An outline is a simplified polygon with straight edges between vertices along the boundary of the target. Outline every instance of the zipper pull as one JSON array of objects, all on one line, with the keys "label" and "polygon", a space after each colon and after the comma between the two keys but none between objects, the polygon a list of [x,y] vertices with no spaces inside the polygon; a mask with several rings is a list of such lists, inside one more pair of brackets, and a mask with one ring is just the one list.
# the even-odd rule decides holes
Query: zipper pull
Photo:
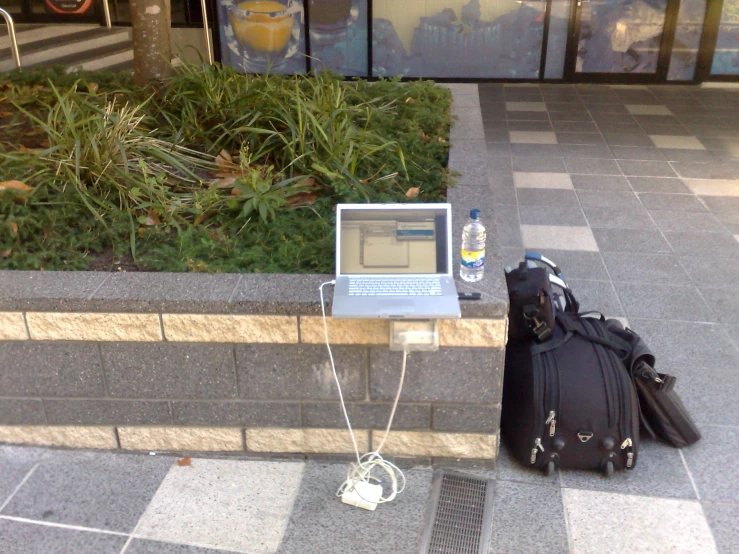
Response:
[{"label": "zipper pull", "polygon": [[629,468],[631,468],[633,464],[633,456],[634,458],[633,452],[628,452],[627,455],[626,467]]},{"label": "zipper pull", "polygon": [[535,464],[539,448],[542,452],[544,452],[544,448],[541,442],[541,438],[537,438],[534,443],[534,447],[531,452],[531,456],[530,461],[531,464]]},{"label": "zipper pull", "polygon": [[622,450],[627,448],[633,446],[632,440],[631,438],[627,438],[621,445],[621,448]]},{"label": "zipper pull", "polygon": [[549,436],[552,437],[555,435],[556,425],[556,418],[555,420],[556,415],[554,411],[550,411],[549,416],[545,423],[550,425],[549,434]]}]

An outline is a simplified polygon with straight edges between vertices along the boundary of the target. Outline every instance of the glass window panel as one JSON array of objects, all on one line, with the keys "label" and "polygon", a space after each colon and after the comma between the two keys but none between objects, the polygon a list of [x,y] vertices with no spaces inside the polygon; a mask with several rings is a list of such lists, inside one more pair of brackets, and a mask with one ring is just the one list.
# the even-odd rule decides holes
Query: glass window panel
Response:
[{"label": "glass window panel", "polygon": [[309,0],[310,22],[311,65],[313,69],[328,69],[346,76],[368,76],[367,11],[367,0]]},{"label": "glass window panel", "polygon": [[716,47],[711,71],[712,75],[739,75],[739,0],[724,0],[722,13]]},{"label": "glass window panel", "polygon": [[547,44],[547,54],[545,70],[545,78],[550,79],[559,79],[563,78],[570,15],[572,0],[552,0],[551,7],[549,32]]},{"label": "glass window panel", "polygon": [[695,73],[706,8],[706,0],[681,0],[668,75],[668,80],[692,80]]},{"label": "glass window panel", "polygon": [[379,76],[392,76],[482,78],[537,78],[539,74],[542,44],[545,3],[531,0],[373,0],[373,74]]}]

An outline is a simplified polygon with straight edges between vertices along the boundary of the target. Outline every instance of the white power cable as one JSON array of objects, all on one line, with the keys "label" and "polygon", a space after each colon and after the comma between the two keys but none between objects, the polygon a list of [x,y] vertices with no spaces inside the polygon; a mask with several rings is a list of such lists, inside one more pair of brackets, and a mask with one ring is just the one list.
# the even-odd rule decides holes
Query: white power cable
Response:
[{"label": "white power cable", "polygon": [[[324,335],[333,374],[339,394],[342,410],[351,438],[357,461],[350,463],[347,472],[347,478],[337,491],[336,496],[341,497],[344,492],[352,490],[361,498],[366,501],[354,486],[361,481],[382,483],[380,479],[371,474],[372,470],[376,468],[385,471],[389,476],[391,483],[391,492],[388,497],[381,496],[377,503],[390,502],[405,489],[406,481],[404,474],[396,465],[380,456],[380,452],[389,434],[402,390],[405,375],[407,360],[407,351],[403,350],[403,358],[399,386],[394,401],[384,436],[377,449],[360,456],[356,438],[349,419],[329,340],[323,289],[324,285],[335,284],[335,279],[321,284],[319,288],[323,321]],[[398,476],[403,485],[398,488]]]}]

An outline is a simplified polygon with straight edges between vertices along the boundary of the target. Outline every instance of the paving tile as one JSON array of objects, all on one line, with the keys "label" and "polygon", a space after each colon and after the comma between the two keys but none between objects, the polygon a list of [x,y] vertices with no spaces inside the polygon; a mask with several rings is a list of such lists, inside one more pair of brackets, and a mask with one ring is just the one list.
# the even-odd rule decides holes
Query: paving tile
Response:
[{"label": "paving tile", "polygon": [[518,209],[496,209],[494,218],[498,241],[501,246],[516,247],[522,246],[522,242]]},{"label": "paving tile", "polygon": [[557,139],[554,133],[555,132],[541,131],[510,130],[510,142],[513,143],[540,144],[557,144]]},{"label": "paving tile", "polygon": [[679,259],[675,256],[669,255],[641,254],[633,252],[603,252],[602,256],[613,281],[659,284],[686,285],[691,284],[690,278],[682,267]]},{"label": "paving tile", "polygon": [[300,486],[305,464],[294,462],[281,462],[193,459],[191,466],[173,467],[162,483],[142,518],[136,532],[136,537],[166,541],[194,544],[204,547],[247,553],[271,553],[276,551],[284,534],[290,512]]},{"label": "paving tile", "polygon": [[681,262],[692,279],[702,287],[725,288],[734,288],[739,286],[739,266],[735,259],[715,258],[711,258],[709,264],[705,258],[689,257],[682,257]]},{"label": "paving tile", "polygon": [[685,185],[683,181],[677,178],[651,177],[645,177],[629,176],[628,180],[634,191],[639,192],[662,193],[668,193],[673,194],[684,193],[688,194],[692,191]]},{"label": "paving tile", "polygon": [[487,142],[486,144],[488,155],[492,157],[506,157],[511,155],[511,145],[508,143],[499,143]]},{"label": "paving tile", "polygon": [[587,121],[584,122],[580,121],[553,121],[552,124],[554,131],[559,132],[584,133],[594,133],[598,132],[598,127],[595,123]]},{"label": "paving tile", "polygon": [[514,156],[512,159],[512,168],[514,172],[536,172],[559,173],[567,173],[564,161],[561,157],[544,157],[540,158],[532,156]]},{"label": "paving tile", "polygon": [[537,206],[523,205],[519,207],[522,225],[552,225],[575,226],[587,226],[587,222],[583,214],[582,209],[578,206]]},{"label": "paving tile", "polygon": [[568,279],[568,284],[575,293],[577,299],[580,303],[580,311],[584,312],[591,311],[596,311],[601,313],[608,317],[623,317],[625,314],[611,281],[588,281],[584,280]]},{"label": "paving tile", "polygon": [[645,137],[646,133],[642,127],[634,121],[630,122],[602,122],[598,123],[598,128],[602,134],[613,134],[611,133]]},{"label": "paving tile", "polygon": [[580,190],[609,191],[632,191],[627,179],[622,176],[598,175],[571,175],[572,182],[575,189]]},{"label": "paving tile", "polygon": [[573,489],[595,490],[614,493],[669,498],[696,499],[696,495],[678,449],[660,442],[651,440],[642,440],[639,447],[637,462],[633,470],[617,471],[610,479],[595,471],[570,470],[561,472],[562,487]]},{"label": "paving tile", "polygon": [[632,192],[589,191],[578,190],[577,195],[583,208],[598,207],[607,207],[631,209],[641,209],[641,204],[636,195]]},{"label": "paving tile", "polygon": [[739,552],[739,535],[736,531],[736,522],[739,521],[739,506],[709,502],[702,502],[703,511],[713,534],[719,552],[723,554],[729,554]]},{"label": "paving tile", "polygon": [[[592,122],[593,119],[589,113],[583,109],[585,107],[575,104],[576,109],[567,111],[563,109],[554,111],[552,111],[548,104],[549,112],[548,116],[552,122]],[[564,104],[568,106],[573,104]]]},{"label": "paving tile", "polygon": [[544,485],[558,489],[560,485],[559,474],[559,470],[556,470],[551,476],[547,476],[540,470],[523,465],[514,459],[504,439],[500,445],[498,457],[496,461],[496,476],[499,481],[512,481],[540,485]]},{"label": "paving tile", "polygon": [[638,229],[651,230],[655,228],[654,224],[646,211],[642,207],[629,209],[606,207],[583,208],[589,224],[593,228],[632,229]]},{"label": "paving tile", "polygon": [[568,542],[565,518],[560,489],[551,487],[504,481],[498,481],[495,485],[495,493],[492,530],[488,552],[501,554],[515,552],[523,554],[540,554],[544,552],[568,552]]},{"label": "paving tile", "polygon": [[715,322],[716,318],[694,286],[659,285],[615,282],[614,284],[628,317],[633,318],[652,318],[674,320],[702,322]]},{"label": "paving tile", "polygon": [[653,148],[637,147],[615,146],[610,146],[614,159],[633,160],[656,161],[666,161],[660,150]]},{"label": "paving tile", "polygon": [[694,364],[688,363],[667,365],[660,362],[658,357],[657,368],[676,377],[675,390],[683,402],[688,412],[700,429],[705,425],[709,425],[717,423],[739,427],[739,406],[736,401],[736,392],[739,385],[739,372],[736,367],[731,365],[715,363],[710,360],[704,360]]},{"label": "paving tile", "polygon": [[719,179],[692,179],[684,178],[684,182],[694,194],[701,196],[735,197],[739,196],[739,180]]},{"label": "paving tile", "polygon": [[[728,229],[736,228],[736,225],[732,228],[731,224],[739,224],[739,197],[733,197],[703,196],[699,198],[719,220],[726,224]],[[738,231],[731,231],[735,233]]]},{"label": "paving tile", "polygon": [[[511,142],[514,143],[553,144],[552,142],[546,141],[542,142],[542,137],[539,133],[553,133],[553,129],[552,125],[548,120],[544,121],[532,121],[512,119],[508,118],[507,124],[509,131],[523,134],[516,135],[523,140],[514,140],[514,135],[511,134]],[[531,133],[536,133],[536,135],[531,135]]]},{"label": "paving tile", "polygon": [[602,261],[599,253],[595,252],[577,251],[571,251],[559,249],[527,248],[527,252],[535,252],[545,256],[555,262],[561,269],[567,279],[576,279],[606,281],[609,279],[608,274]]},{"label": "paving tile", "polygon": [[229,551],[223,550],[218,550],[188,545],[141,539],[133,539],[126,550],[124,554],[225,554]]},{"label": "paving tile", "polygon": [[643,193],[638,195],[642,203],[648,210],[653,211],[694,212],[708,212],[706,208],[694,195],[688,194]]},{"label": "paving tile", "polygon": [[[549,129],[551,128],[549,115],[545,111],[541,112],[537,111],[507,111],[507,120],[509,124],[515,121],[529,121],[546,122],[548,126],[545,128]],[[529,130],[527,129],[518,129],[521,130]]]},{"label": "paving tile", "polygon": [[487,143],[510,143],[510,137],[509,132],[506,127],[505,129],[497,128],[486,126],[484,129],[484,136]]},{"label": "paving tile", "polygon": [[674,162],[672,166],[680,177],[688,179],[710,179],[733,180],[739,180],[739,162],[700,163],[698,162]]},{"label": "paving tile", "polygon": [[521,157],[526,156],[549,157],[560,157],[562,156],[560,144],[511,144],[511,152],[513,156]]},{"label": "paving tile", "polygon": [[[677,118],[673,116],[663,115],[635,115],[634,118],[639,125],[645,130],[647,134],[657,136],[664,136],[657,132],[653,132],[649,129],[657,129],[669,127],[678,127],[683,131],[678,135],[686,136],[690,136]],[[672,133],[665,133],[665,135],[672,136],[676,136]]]},{"label": "paving tile", "polygon": [[565,162],[567,169],[570,173],[594,175],[622,175],[619,167],[614,160],[596,159],[566,158]]},{"label": "paving tile", "polygon": [[720,233],[725,232],[725,228],[717,218],[713,214],[709,213],[678,212],[664,211],[655,211],[650,213],[659,228],[664,232],[677,231],[707,232]]},{"label": "paving tile", "polygon": [[708,304],[714,311],[719,322],[729,325],[735,325],[739,323],[739,296],[733,291],[727,288],[723,289],[713,288],[701,287],[701,293]]},{"label": "paving tile", "polygon": [[707,162],[712,163],[717,161],[717,157],[710,150],[694,150],[684,149],[662,148],[660,151],[665,160],[677,162]]},{"label": "paving tile", "polygon": [[560,207],[561,206],[579,206],[578,199],[573,190],[559,190],[540,188],[518,188],[517,195],[519,205]]},{"label": "paving tile", "polygon": [[543,102],[528,102],[510,101],[506,101],[506,109],[509,111],[517,111],[540,112],[547,112],[546,104]]},{"label": "paving tile", "polygon": [[597,252],[598,248],[590,228],[584,227],[560,226],[534,225],[521,225],[521,231],[523,238],[523,244],[526,248],[533,249],[541,248],[546,249],[572,250]]},{"label": "paving tile", "polygon": [[659,115],[672,116],[673,114],[668,108],[663,105],[650,105],[630,104],[626,104],[626,109],[633,115]]},{"label": "paving tile", "polygon": [[41,399],[24,399],[0,398],[0,425],[44,425],[46,421],[43,405]]},{"label": "paving tile", "polygon": [[45,458],[3,511],[3,515],[8,515],[43,521],[128,533],[132,531],[166,475],[173,460],[167,457],[135,456],[124,456],[116,454],[68,451],[55,451],[53,455]]},{"label": "paving tile", "polygon": [[606,143],[610,146],[644,147],[653,147],[654,145],[649,137],[645,134],[628,134],[620,132],[602,132]]},{"label": "paving tile", "polygon": [[[735,259],[739,257],[739,244],[729,233],[681,232],[666,232],[665,237],[670,244],[677,255],[684,256],[733,258],[739,266],[739,262]],[[704,262],[710,263],[709,259]]]},{"label": "paving tile", "polygon": [[702,438],[699,442],[688,448],[682,450],[701,499],[707,501],[739,503],[739,468],[735,462],[732,450],[726,446],[736,444],[739,439],[739,427],[703,425],[701,429]]},{"label": "paving tile", "polygon": [[525,172],[514,172],[513,177],[516,188],[573,189],[573,184],[569,174],[565,173]]},{"label": "paving tile", "polygon": [[569,132],[557,131],[556,136],[559,144],[582,145],[601,145],[606,143],[600,133],[589,133]]},{"label": "paving tile", "polygon": [[698,367],[725,365],[729,367],[739,367],[739,356],[732,342],[721,325],[705,323],[676,321],[664,321],[630,318],[634,330],[639,333],[655,354],[658,361],[658,366],[669,370],[673,366],[681,366],[692,365]]},{"label": "paving tile", "polygon": [[632,160],[621,160],[617,162],[624,175],[629,176],[673,177],[676,175],[669,163],[665,162],[642,161]]},{"label": "paving tile", "polygon": [[357,552],[376,554],[390,553],[409,554],[417,552],[420,534],[422,530],[427,501],[431,486],[432,471],[427,469],[406,470],[407,489],[392,502],[381,506],[373,513],[344,505],[335,495],[337,487],[346,477],[346,467],[342,465],[308,464],[290,518],[284,538],[277,552],[284,554],[323,552],[330,554]]},{"label": "paving tile", "polygon": [[119,554],[127,539],[127,536],[82,531],[0,519],[0,543],[4,552],[16,554]]},{"label": "paving tile", "polygon": [[594,229],[593,233],[599,248],[603,252],[619,252],[657,254],[671,254],[672,250],[659,231],[630,230],[620,229]]},{"label": "paving tile", "polygon": [[[571,539],[570,548],[574,554],[594,553],[601,554],[604,550],[604,545],[608,545],[607,550],[617,552],[682,553],[716,553],[715,543],[699,502],[691,500],[668,499],[565,488],[562,492]],[[613,513],[619,513],[619,525],[613,525]]]},{"label": "paving tile", "polygon": [[6,446],[0,445],[0,467],[2,467],[2,472],[0,472],[0,507],[4,504],[33,467],[35,464],[48,455],[48,450],[26,447]]},{"label": "paving tile", "polygon": [[510,174],[512,167],[511,159],[508,157],[489,157],[487,163],[488,173],[501,173]]},{"label": "paving tile", "polygon": [[595,145],[560,145],[560,149],[563,156],[567,158],[590,158],[613,159],[613,155],[609,147],[603,144]]}]

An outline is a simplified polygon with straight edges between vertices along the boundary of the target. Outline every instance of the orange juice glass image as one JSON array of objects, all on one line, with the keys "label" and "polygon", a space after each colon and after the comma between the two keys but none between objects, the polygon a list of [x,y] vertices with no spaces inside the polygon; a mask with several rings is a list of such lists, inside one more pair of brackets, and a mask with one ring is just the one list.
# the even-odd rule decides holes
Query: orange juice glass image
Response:
[{"label": "orange juice glass image", "polygon": [[247,0],[236,5],[238,9],[231,12],[230,20],[237,42],[245,48],[267,54],[279,54],[287,48],[291,39],[296,16],[290,9],[293,0],[284,1],[272,0]]}]

